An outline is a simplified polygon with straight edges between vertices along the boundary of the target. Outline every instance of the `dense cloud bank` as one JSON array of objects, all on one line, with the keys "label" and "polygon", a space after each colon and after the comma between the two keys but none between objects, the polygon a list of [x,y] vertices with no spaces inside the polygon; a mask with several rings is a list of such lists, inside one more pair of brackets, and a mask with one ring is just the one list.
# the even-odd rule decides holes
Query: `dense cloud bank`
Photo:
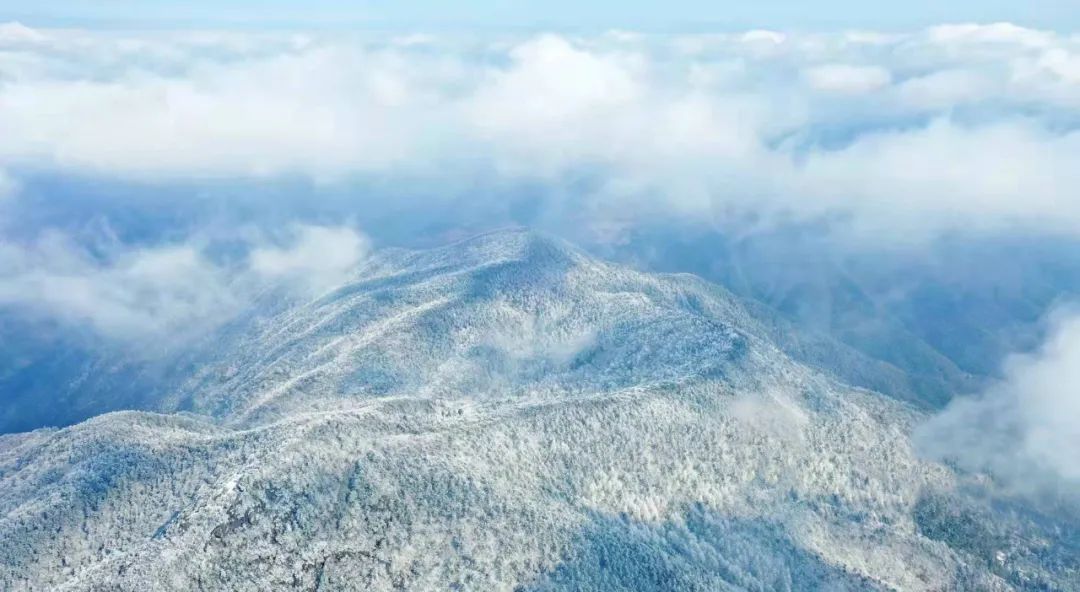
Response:
[{"label": "dense cloud bank", "polygon": [[48,171],[165,184],[175,181],[304,178],[326,187],[374,178],[387,185],[419,182],[460,191],[523,184],[542,186],[546,207],[580,211],[580,224],[599,234],[656,215],[705,218],[716,224],[828,219],[859,236],[881,242],[914,243],[944,232],[1031,232],[1075,235],[1080,227],[1079,173],[1080,41],[1068,36],[1002,24],[941,26],[904,34],[857,32],[824,34],[760,32],[659,36],[617,32],[593,36],[471,36],[218,33],[131,33],[36,30],[12,23],[0,26],[0,164],[0,194],[19,194],[20,178]]}]

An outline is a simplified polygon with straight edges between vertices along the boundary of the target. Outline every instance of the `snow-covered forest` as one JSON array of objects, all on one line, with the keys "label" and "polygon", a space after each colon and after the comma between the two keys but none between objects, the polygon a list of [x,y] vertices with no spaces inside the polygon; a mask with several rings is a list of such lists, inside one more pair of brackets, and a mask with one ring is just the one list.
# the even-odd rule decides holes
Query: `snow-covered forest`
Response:
[{"label": "snow-covered forest", "polygon": [[[1077,582],[1077,542],[1059,508],[1013,494],[983,477],[918,457],[909,434],[928,413],[915,404],[843,384],[828,370],[801,362],[769,339],[779,320],[752,312],[726,291],[689,275],[649,275],[597,260],[558,240],[524,231],[504,231],[428,251],[389,250],[373,254],[340,284],[312,298],[268,293],[260,308],[223,325],[171,384],[147,411],[112,412],[69,427],[0,436],[0,579],[5,589],[122,590],[408,589],[513,590],[1070,590]],[[863,358],[824,338],[805,338],[849,365]]]}]

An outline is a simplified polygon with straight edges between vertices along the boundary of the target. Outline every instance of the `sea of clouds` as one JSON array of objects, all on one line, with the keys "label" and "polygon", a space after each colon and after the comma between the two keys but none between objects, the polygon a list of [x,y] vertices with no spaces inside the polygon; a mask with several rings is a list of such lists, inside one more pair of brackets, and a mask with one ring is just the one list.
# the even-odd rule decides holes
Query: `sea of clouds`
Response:
[{"label": "sea of clouds", "polygon": [[786,34],[772,31],[663,36],[616,32],[587,36],[308,34],[200,32],[143,33],[36,30],[12,22],[0,27],[0,184],[8,198],[18,193],[20,174],[49,170],[144,181],[250,179],[298,176],[328,185],[363,178],[424,180],[456,187],[528,182],[572,192],[573,207],[586,208],[598,217],[667,214],[729,218],[741,215],[847,219],[851,228],[883,240],[910,241],[941,230],[1001,231],[1019,229],[1075,235],[1080,224],[1078,157],[1080,153],[1080,38],[1008,25],[948,25],[902,34],[859,32]]}]

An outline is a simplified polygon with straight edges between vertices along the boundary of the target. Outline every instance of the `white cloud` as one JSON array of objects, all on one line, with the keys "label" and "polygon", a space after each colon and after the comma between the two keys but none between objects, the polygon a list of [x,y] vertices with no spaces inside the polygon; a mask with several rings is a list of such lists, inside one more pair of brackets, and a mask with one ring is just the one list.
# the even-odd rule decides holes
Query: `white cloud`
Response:
[{"label": "white cloud", "polygon": [[948,45],[960,44],[977,45],[994,45],[1040,47],[1051,45],[1056,41],[1053,34],[1047,32],[1032,30],[1009,23],[1002,22],[989,24],[949,24],[932,27],[928,30],[927,35],[932,42]]},{"label": "white cloud", "polygon": [[810,421],[805,411],[795,403],[789,393],[778,392],[751,394],[740,394],[731,404],[730,413],[749,429],[786,442],[790,447],[802,444],[806,428]]},{"label": "white cloud", "polygon": [[[144,37],[118,33],[39,32],[8,25],[14,49],[0,56],[0,167],[79,172],[156,181],[303,175],[322,181],[349,181],[357,175],[428,180],[432,184],[539,180],[572,196],[574,207],[595,217],[714,216],[727,212],[850,220],[854,229],[873,229],[874,241],[886,242],[955,231],[1080,233],[1080,206],[1072,164],[1080,155],[1080,143],[1067,124],[1080,112],[1080,84],[1076,72],[1080,41],[1055,34],[1001,24],[945,26],[907,34],[818,34],[763,32],[675,37],[622,35],[455,38],[191,33]],[[559,186],[584,176],[597,180],[586,189]]]},{"label": "white cloud", "polygon": [[1031,230],[1070,234],[1080,227],[1080,206],[1076,198],[1080,183],[1080,171],[1074,165],[1080,155],[1080,133],[1050,134],[1022,120],[969,128],[940,118],[923,129],[865,135],[844,149],[811,155],[796,179],[814,197],[810,203],[854,215],[859,226],[879,236],[889,236],[891,229],[903,229],[910,233],[932,233],[942,227],[970,230]]},{"label": "white cloud", "polygon": [[10,22],[6,23],[0,23],[0,47],[26,45],[43,43],[48,40],[47,36],[36,30],[26,26],[18,22]]},{"label": "white cloud", "polygon": [[128,250],[106,257],[95,256],[61,234],[50,233],[31,246],[0,243],[0,305],[21,307],[65,322],[83,324],[108,337],[124,339],[181,337],[188,332],[220,320],[236,306],[224,271],[212,266],[194,247],[183,245]]},{"label": "white cloud", "polygon": [[72,325],[86,327],[103,336],[122,341],[146,343],[148,339],[160,345],[199,335],[250,304],[258,286],[280,285],[298,292],[302,296],[312,296],[343,283],[368,252],[368,239],[353,230],[339,227],[297,226],[284,247],[261,241],[248,243],[248,257],[238,264],[216,263],[205,254],[205,246],[193,239],[182,243],[135,247],[121,244],[109,237],[90,248],[59,232],[45,232],[31,245],[0,241],[0,306],[12,307]]},{"label": "white cloud", "polygon": [[860,66],[844,64],[826,64],[809,68],[803,71],[803,76],[809,86],[815,90],[826,93],[849,94],[864,94],[880,90],[890,84],[892,80],[891,73],[886,69],[879,66]]},{"label": "white cloud", "polygon": [[1048,487],[1074,491],[1080,483],[1080,314],[1059,315],[1047,340],[1037,352],[1015,356],[1007,362],[1003,381],[980,396],[955,399],[945,410],[933,418],[917,432],[916,439],[925,454],[940,459],[950,459],[970,470],[989,471],[1017,490],[1038,492]]},{"label": "white cloud", "polygon": [[975,71],[962,69],[944,69],[906,80],[896,89],[902,102],[917,109],[945,110],[957,105],[981,101],[1005,90],[1000,80],[996,81]]},{"label": "white cloud", "polygon": [[263,277],[294,282],[302,290],[315,293],[340,285],[368,253],[370,246],[366,237],[347,227],[325,227],[305,225],[294,229],[293,236],[287,246],[265,246],[254,249],[250,255],[250,269]]},{"label": "white cloud", "polygon": [[1062,48],[1055,48],[1047,51],[1038,58],[1037,67],[1046,70],[1059,78],[1063,81],[1072,84],[1080,84],[1080,53],[1074,53]]},{"label": "white cloud", "polygon": [[[404,81],[377,57],[319,48],[255,59],[239,67],[226,63],[195,64],[186,77],[176,78],[136,71],[114,80],[80,80],[32,79],[8,84],[0,94],[0,127],[8,131],[0,144],[0,156],[15,161],[43,162],[66,168],[129,176],[167,175],[171,177],[256,176],[296,171],[316,175],[386,168],[412,155],[410,143],[417,139],[414,127],[424,119],[417,111],[400,116]],[[343,72],[359,72],[355,78],[342,76]]]},{"label": "white cloud", "polygon": [[473,134],[476,140],[509,151],[505,153],[493,151],[494,160],[506,170],[516,174],[536,174],[550,171],[557,172],[573,166],[607,158],[598,148],[603,144],[605,151],[616,150],[626,125],[639,123],[637,110],[648,90],[631,60],[620,60],[620,56],[597,54],[575,46],[562,37],[547,35],[517,45],[509,51],[510,67],[491,72],[462,105],[466,116],[464,132]]}]

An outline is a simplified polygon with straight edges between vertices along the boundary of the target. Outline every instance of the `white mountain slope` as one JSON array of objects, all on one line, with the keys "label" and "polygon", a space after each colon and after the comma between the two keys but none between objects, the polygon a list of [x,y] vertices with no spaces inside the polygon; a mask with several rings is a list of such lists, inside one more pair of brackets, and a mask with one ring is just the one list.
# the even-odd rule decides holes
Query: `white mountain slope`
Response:
[{"label": "white mountain slope", "polygon": [[387,251],[367,261],[348,284],[311,302],[287,306],[204,354],[209,363],[160,405],[196,413],[113,412],[65,429],[0,436],[0,589],[114,590],[942,590],[1077,589],[1077,544],[1073,522],[1042,523],[1032,509],[987,512],[1004,504],[970,479],[914,457],[907,434],[921,412],[892,399],[840,384],[782,354],[765,328],[722,290],[688,276],[653,276],[598,262],[562,244],[524,232],[502,232],[428,252]]}]

